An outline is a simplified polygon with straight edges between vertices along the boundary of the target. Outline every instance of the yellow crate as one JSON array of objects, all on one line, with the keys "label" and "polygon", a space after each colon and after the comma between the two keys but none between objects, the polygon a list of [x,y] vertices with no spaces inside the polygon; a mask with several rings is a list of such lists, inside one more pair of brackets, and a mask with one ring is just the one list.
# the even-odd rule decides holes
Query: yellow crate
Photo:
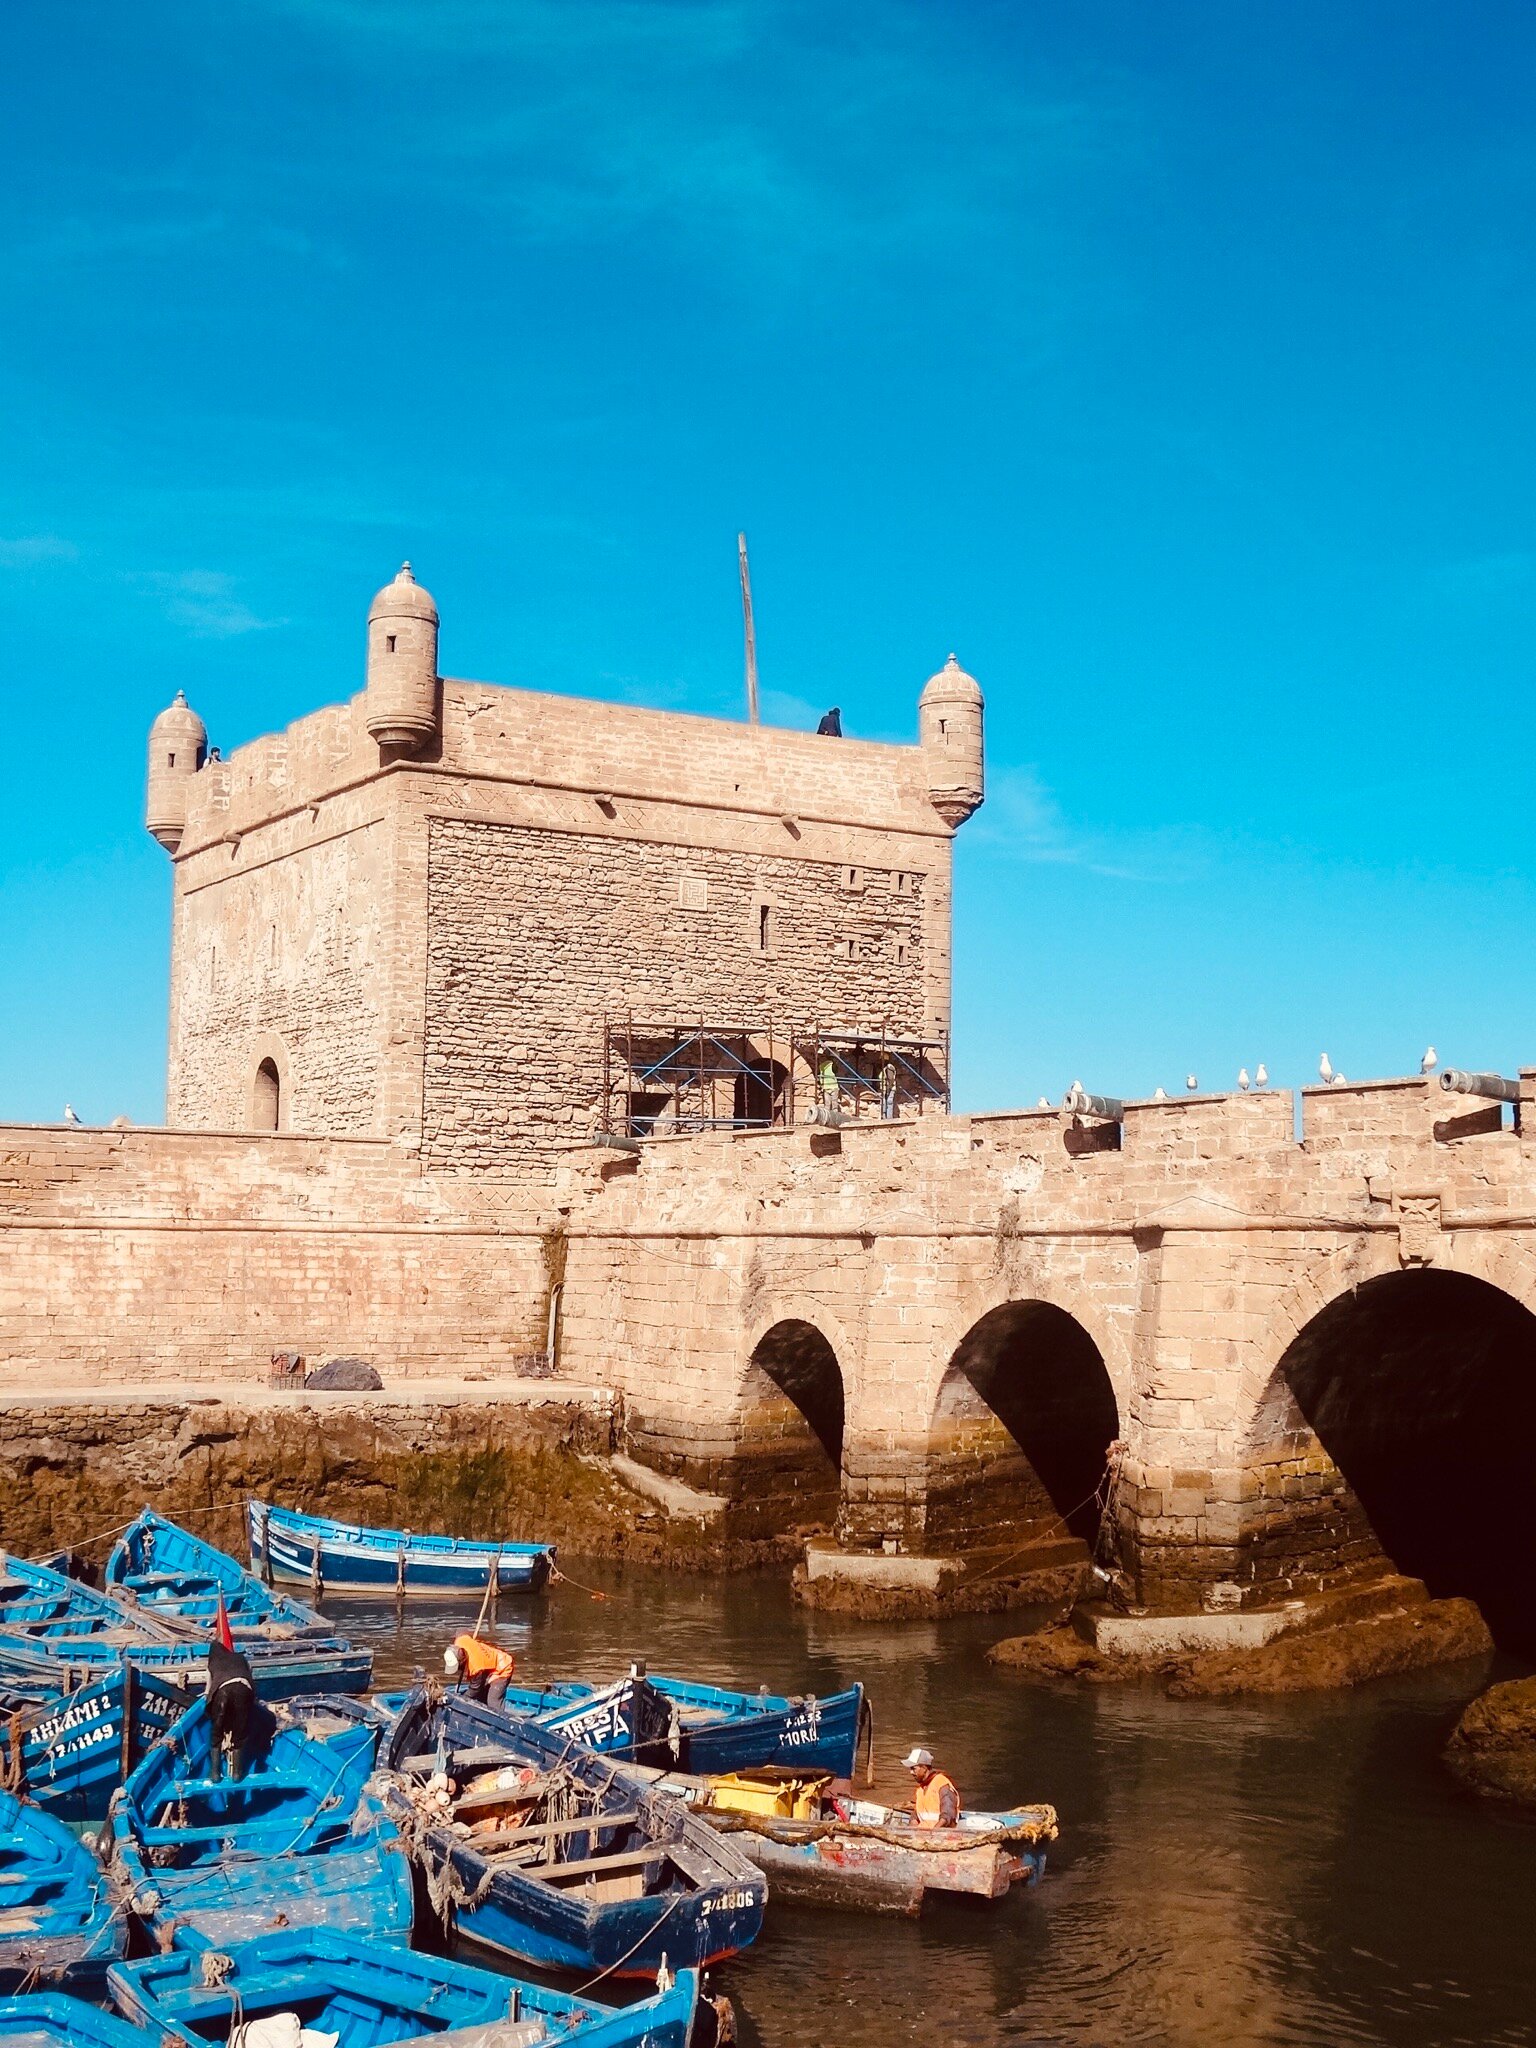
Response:
[{"label": "yellow crate", "polygon": [[742,1772],[715,1777],[710,1780],[710,1805],[722,1810],[769,1815],[781,1818],[815,1818],[820,1793],[831,1780],[827,1773],[804,1777],[764,1773]]}]

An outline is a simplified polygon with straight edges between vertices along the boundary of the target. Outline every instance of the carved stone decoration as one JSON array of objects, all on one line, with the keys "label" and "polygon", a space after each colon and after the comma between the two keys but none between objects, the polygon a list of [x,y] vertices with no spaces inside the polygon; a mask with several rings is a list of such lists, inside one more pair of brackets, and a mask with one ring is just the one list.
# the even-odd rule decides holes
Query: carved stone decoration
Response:
[{"label": "carved stone decoration", "polygon": [[1441,1247],[1441,1195],[1437,1191],[1417,1194],[1394,1193],[1393,1207],[1398,1226],[1400,1264],[1406,1268],[1430,1265],[1435,1262]]}]

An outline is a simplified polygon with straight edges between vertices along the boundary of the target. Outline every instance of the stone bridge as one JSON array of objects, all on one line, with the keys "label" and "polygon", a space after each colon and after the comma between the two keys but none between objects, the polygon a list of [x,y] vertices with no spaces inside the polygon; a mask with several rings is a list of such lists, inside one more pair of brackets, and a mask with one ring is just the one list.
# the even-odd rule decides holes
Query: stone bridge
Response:
[{"label": "stone bridge", "polygon": [[1131,1104],[1113,1126],[1049,1111],[647,1141],[639,1152],[574,1148],[540,1197],[426,1171],[408,1143],[273,1135],[11,1128],[0,1134],[0,1391],[259,1379],[272,1349],[366,1353],[390,1380],[508,1380],[551,1347],[560,1374],[618,1395],[631,1456],[726,1502],[725,1521],[745,1535],[820,1523],[845,1544],[1015,1568],[1097,1548],[1147,1606],[1169,1613],[1258,1604],[1398,1568],[1479,1600],[1497,1631],[1529,1628],[1533,1555],[1527,1493],[1536,1390],[1536,1071],[1511,1114],[1415,1080]]}]

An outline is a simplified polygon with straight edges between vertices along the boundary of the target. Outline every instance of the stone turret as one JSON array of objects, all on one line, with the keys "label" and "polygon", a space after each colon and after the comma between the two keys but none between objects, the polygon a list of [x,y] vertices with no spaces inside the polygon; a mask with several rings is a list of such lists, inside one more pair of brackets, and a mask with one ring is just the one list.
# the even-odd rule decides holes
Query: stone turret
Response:
[{"label": "stone turret", "polygon": [[929,679],[921,694],[919,708],[919,738],[928,767],[930,802],[952,828],[960,826],[984,800],[983,696],[977,681],[961,668],[952,652],[943,669]]},{"label": "stone turret", "polygon": [[392,582],[377,593],[369,610],[366,701],[367,730],[388,755],[417,754],[438,731],[438,613],[430,594],[416,582],[407,561]]},{"label": "stone turret", "polygon": [[148,830],[169,853],[176,853],[185,830],[190,782],[206,759],[206,729],[200,717],[188,706],[184,693],[178,691],[171,705],[158,715],[150,728],[145,822]]}]

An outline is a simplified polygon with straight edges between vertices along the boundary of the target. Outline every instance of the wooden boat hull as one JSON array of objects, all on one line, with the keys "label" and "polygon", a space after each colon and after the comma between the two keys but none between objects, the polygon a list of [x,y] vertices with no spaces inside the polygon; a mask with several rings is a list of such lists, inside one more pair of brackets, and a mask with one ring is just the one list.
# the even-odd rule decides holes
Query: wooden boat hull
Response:
[{"label": "wooden boat hull", "polygon": [[864,1718],[864,1689],[860,1684],[824,1698],[757,1695],[695,1685],[664,1677],[652,1677],[652,1686],[677,1708],[677,1762],[680,1769],[702,1775],[720,1775],[754,1767],[781,1766],[799,1771],[823,1770],[837,1777],[853,1777]]},{"label": "wooden boat hull", "polygon": [[112,1802],[108,1822],[113,1870],[131,1909],[157,1947],[220,1950],[280,1928],[322,1928],[408,1942],[414,1918],[414,1887],[404,1847],[369,1782],[381,1734],[380,1724],[348,1699],[302,1701],[279,1707],[254,1732],[248,1769],[239,1781],[212,1777],[213,1746],[206,1702],[200,1699],[135,1770]]},{"label": "wooden boat hull", "polygon": [[276,1581],[333,1591],[459,1594],[481,1598],[494,1572],[497,1593],[536,1593],[547,1584],[554,1561],[553,1546],[504,1545],[345,1524],[328,1518],[306,1516],[253,1500],[247,1503],[248,1538],[253,1569]]},{"label": "wooden boat hull", "polygon": [[296,1599],[273,1592],[234,1558],[150,1509],[145,1509],[113,1546],[104,1571],[105,1589],[130,1603],[137,1613],[206,1633],[214,1628],[221,1599],[236,1646],[244,1650],[251,1642],[334,1641],[334,1631],[319,1614]]},{"label": "wooden boat hull", "polygon": [[759,1933],[767,1894],[762,1875],[743,1852],[668,1798],[650,1798],[639,1781],[568,1739],[453,1693],[436,1701],[420,1690],[409,1698],[385,1744],[384,1762],[394,1772],[444,1743],[453,1756],[514,1755],[541,1774],[561,1773],[581,1800],[589,1825],[560,1822],[561,1860],[551,1847],[534,1866],[481,1848],[447,1821],[413,1815],[407,1781],[398,1776],[386,1801],[410,1836],[412,1851],[434,1897],[451,1899],[461,1936],[499,1954],[538,1968],[650,1978],[665,1955],[673,1965],[702,1966],[739,1951]]},{"label": "wooden boat hull", "polygon": [[155,2038],[116,2016],[68,1995],[56,1992],[31,1994],[0,1999],[0,2043],[5,2048],[159,2048]]},{"label": "wooden boat hull", "polygon": [[96,1823],[105,1817],[111,1796],[151,1744],[168,1730],[192,1702],[190,1692],[164,1678],[120,1664],[71,1693],[10,1692],[0,1683],[11,1713],[0,1734],[11,1782],[48,1814],[71,1824]]},{"label": "wooden boat hull", "polygon": [[60,1822],[8,1793],[0,1793],[0,1994],[9,1995],[42,1986],[94,1996],[104,1987],[107,1969],[124,1954],[126,1927],[107,1874],[90,1850]]},{"label": "wooden boat hull", "polygon": [[110,1978],[111,1995],[121,2011],[140,2021],[156,2044],[191,2043],[200,2048],[226,2034],[234,2010],[247,2021],[301,2008],[308,2024],[321,2031],[341,2031],[342,2043],[479,2039],[483,2028],[510,2042],[522,2026],[540,2029],[534,2038],[586,2048],[686,2048],[699,1993],[696,1975],[682,1971],[671,1989],[622,2010],[448,1960],[333,1934],[295,1931],[248,1943],[231,1952],[229,1974],[217,1985],[204,1985],[200,1957],[176,1953],[123,1965]]},{"label": "wooden boat hull", "polygon": [[1038,1881],[1046,1865],[1044,1849],[1015,1849],[1001,1843],[919,1850],[849,1832],[829,1834],[797,1841],[776,1839],[748,1827],[733,1836],[768,1877],[772,1897],[818,1905],[918,1917],[928,1892],[951,1892],[993,1899],[1005,1897],[1015,1883]]}]

